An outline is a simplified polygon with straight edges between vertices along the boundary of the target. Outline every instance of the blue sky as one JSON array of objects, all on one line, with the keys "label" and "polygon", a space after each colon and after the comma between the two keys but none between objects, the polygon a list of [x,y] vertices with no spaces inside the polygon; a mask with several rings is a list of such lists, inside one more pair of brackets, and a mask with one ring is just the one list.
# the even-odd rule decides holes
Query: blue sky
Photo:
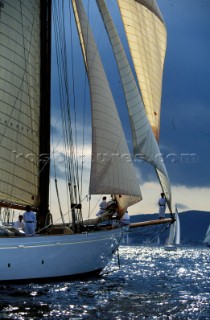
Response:
[{"label": "blue sky", "polygon": [[197,186],[210,186],[210,155],[209,151],[210,139],[210,63],[209,59],[210,43],[210,2],[203,0],[180,0],[173,1],[159,0],[159,4],[166,23],[168,34],[168,43],[164,74],[162,101],[161,134],[160,140],[162,148],[169,152],[179,155],[183,153],[196,154],[195,163],[188,164],[179,162],[173,165],[169,163],[168,168],[173,184],[183,184],[190,187]]},{"label": "blue sky", "polygon": [[[210,0],[157,0],[165,21],[167,32],[167,48],[164,72],[163,84],[160,141],[160,149],[163,154],[171,183],[173,204],[177,204],[180,211],[193,209],[210,211],[210,95],[210,63],[209,59],[210,45]],[[144,200],[139,204],[130,209],[130,214],[147,213],[156,213],[160,188],[152,169],[146,165],[142,165],[140,170],[142,189]],[[111,65],[107,58],[109,51],[109,43],[102,29],[97,27],[100,20],[98,16],[95,26],[97,30],[96,39],[103,58],[108,62],[106,69],[107,75],[114,86],[116,105],[123,104],[120,92],[120,83],[113,76],[117,71],[117,67]],[[115,0],[110,0],[106,2],[114,11],[114,16],[119,27],[120,23]],[[82,74],[79,61],[77,65],[78,77]],[[120,34],[125,44],[125,38],[121,29]],[[53,96],[54,105],[56,103],[56,92]],[[123,112],[123,125],[125,125],[125,116]],[[90,14],[94,13],[91,6]],[[91,0],[90,6],[94,5]],[[103,44],[101,39],[106,40]]]},{"label": "blue sky", "polygon": [[[192,209],[191,203],[194,203],[193,198],[197,199],[197,205],[196,209],[210,210],[209,194],[210,180],[210,99],[210,63],[209,59],[210,45],[210,2],[207,0],[177,0],[175,1],[159,0],[159,4],[167,26],[168,38],[167,52],[165,64],[163,85],[161,127],[160,145],[162,153],[175,153],[177,156],[177,162],[173,163],[169,161],[166,163],[172,187],[185,186],[186,200],[183,199],[182,205]],[[189,164],[181,160],[180,154],[194,154]]]}]

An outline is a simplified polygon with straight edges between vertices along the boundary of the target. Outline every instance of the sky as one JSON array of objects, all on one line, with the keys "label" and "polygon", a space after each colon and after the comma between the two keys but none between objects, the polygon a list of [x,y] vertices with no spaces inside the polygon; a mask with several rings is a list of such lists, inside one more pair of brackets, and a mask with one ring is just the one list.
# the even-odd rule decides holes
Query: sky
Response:
[{"label": "sky", "polygon": [[[168,36],[167,52],[166,56],[163,83],[161,124],[160,147],[162,153],[167,155],[172,153],[176,155],[173,162],[173,157],[166,162],[168,173],[171,181],[173,198],[178,207],[183,210],[193,209],[210,211],[210,147],[210,63],[209,59],[210,43],[210,2],[207,0],[159,0],[159,5],[166,24]],[[192,155],[187,162],[183,154],[187,154]]]},{"label": "sky", "polygon": [[[171,184],[173,209],[177,205],[179,211],[193,210],[210,211],[210,125],[210,63],[209,59],[210,45],[210,0],[157,0],[158,4],[162,13],[167,29],[167,48],[163,79],[162,102],[160,137],[160,150],[163,156]],[[129,208],[129,214],[154,213],[158,211],[157,203],[161,190],[153,170],[147,164],[142,164],[138,171],[140,176],[143,201]],[[113,75],[117,71],[117,67],[110,67],[110,61],[106,61],[106,69],[107,75],[113,83],[115,94],[116,103],[121,105],[121,95],[118,90],[120,85]],[[108,52],[108,39],[103,45],[101,39],[105,38],[104,32],[99,29],[96,40],[103,57],[107,60]],[[114,16],[120,26],[115,0],[110,0],[106,2],[114,11]],[[58,137],[59,128],[56,111],[54,112],[54,119],[53,130]],[[90,157],[90,146],[86,145],[86,166]],[[57,94],[55,90],[51,96],[55,107],[57,102]],[[77,81],[81,76],[81,70],[78,66]],[[88,172],[84,177],[86,183],[88,180]],[[90,136],[92,132],[88,130],[85,135]],[[80,89],[78,97],[82,100]],[[121,29],[119,34],[123,37],[123,33]],[[96,204],[93,213],[98,209]],[[52,83],[54,87],[55,76]],[[122,120],[124,124],[126,116]],[[51,201],[55,201],[53,195]],[[94,13],[90,9],[90,14]],[[87,201],[84,206],[88,206]],[[96,21],[96,30],[98,21]],[[59,146],[57,150],[59,154]]]}]

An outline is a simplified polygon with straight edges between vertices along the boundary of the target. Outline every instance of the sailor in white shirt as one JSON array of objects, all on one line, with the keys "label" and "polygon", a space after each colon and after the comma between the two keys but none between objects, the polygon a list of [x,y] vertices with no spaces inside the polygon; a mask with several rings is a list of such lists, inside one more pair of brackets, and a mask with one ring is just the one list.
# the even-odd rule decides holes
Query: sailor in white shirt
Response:
[{"label": "sailor in white shirt", "polygon": [[24,212],[23,217],[25,224],[25,235],[28,236],[35,236],[36,224],[36,216],[34,212],[32,211],[30,206],[26,206],[26,212]]},{"label": "sailor in white shirt", "polygon": [[123,216],[121,220],[120,221],[121,225],[126,226],[124,225],[129,225],[130,223],[130,217],[128,213],[128,211],[126,211]]},{"label": "sailor in white shirt", "polygon": [[106,197],[105,195],[102,199],[102,201],[99,205],[99,209],[100,209],[96,214],[96,216],[99,216],[105,212],[107,207]]},{"label": "sailor in white shirt", "polygon": [[25,224],[23,220],[23,215],[19,215],[18,219],[15,223],[14,221],[14,227],[20,229],[24,230],[25,228]]},{"label": "sailor in white shirt", "polygon": [[166,203],[165,194],[163,193],[161,193],[161,197],[158,202],[159,208],[159,219],[163,219],[165,217]]}]

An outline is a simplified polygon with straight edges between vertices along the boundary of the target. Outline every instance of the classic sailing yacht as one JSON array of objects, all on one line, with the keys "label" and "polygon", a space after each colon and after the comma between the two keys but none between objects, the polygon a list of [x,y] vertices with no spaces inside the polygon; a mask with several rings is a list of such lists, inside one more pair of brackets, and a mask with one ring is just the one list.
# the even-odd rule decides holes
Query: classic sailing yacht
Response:
[{"label": "classic sailing yacht", "polygon": [[176,211],[175,216],[175,222],[170,225],[169,233],[169,237],[168,237],[166,245],[164,246],[164,250],[167,251],[174,251],[176,250],[178,245],[180,245],[180,221],[178,213],[178,211]]},{"label": "classic sailing yacht", "polygon": [[[119,224],[100,224],[104,221],[110,221],[114,215],[118,222],[128,207],[142,200],[139,184],[133,163],[126,158],[130,154],[118,111],[89,22],[89,18],[84,9],[82,0],[62,1],[40,0],[0,0],[0,65],[1,69],[0,84],[0,106],[1,110],[0,123],[0,207],[22,210],[29,204],[37,214],[37,234],[30,237],[24,237],[11,227],[1,227],[0,248],[0,282],[60,278],[100,272],[107,264],[119,246],[123,231]],[[161,90],[163,65],[165,53],[166,33],[163,20],[155,0],[117,0],[133,61],[138,83],[136,81],[117,32],[104,0],[97,0],[97,5],[113,49],[125,95],[133,138],[133,154],[137,153],[154,167],[162,188],[166,195],[168,206],[171,212],[171,191],[166,169],[158,154],[160,154],[158,144]],[[76,78],[69,78],[68,48],[70,44],[73,51],[76,30],[73,26],[72,12],[75,19],[89,85],[92,120],[92,150],[89,192],[88,199],[93,195],[111,195],[112,199],[108,204],[106,212],[98,218],[84,220],[82,189],[83,176],[79,174],[79,167],[84,171],[83,162],[77,154],[77,136],[76,121],[81,117],[76,113],[72,113],[76,110],[75,91]],[[53,105],[51,98],[51,79],[53,83],[58,79],[60,95],[56,105],[61,105],[64,143],[66,153],[64,157],[66,178],[68,193],[67,201],[72,220],[66,224],[62,210],[57,179],[60,173],[55,164],[55,186],[62,223],[54,226],[51,213],[56,209],[50,207],[50,167],[54,161],[50,147],[50,109]],[[54,69],[51,73],[51,57],[52,53],[56,56],[58,76],[54,77]],[[51,53],[51,34],[55,35],[55,51]],[[145,36],[144,40],[140,46],[139,29]],[[147,31],[151,37],[145,35],[146,24],[150,27]],[[54,32],[51,31],[52,15],[53,19]],[[76,68],[73,62],[70,74]],[[70,32],[65,30],[70,25]]]}]

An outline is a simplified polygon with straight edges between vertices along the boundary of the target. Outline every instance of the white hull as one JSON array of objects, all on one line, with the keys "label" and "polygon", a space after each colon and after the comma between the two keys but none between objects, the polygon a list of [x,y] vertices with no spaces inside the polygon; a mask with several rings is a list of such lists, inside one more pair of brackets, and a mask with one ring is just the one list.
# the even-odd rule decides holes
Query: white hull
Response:
[{"label": "white hull", "polygon": [[42,236],[17,238],[0,238],[0,282],[7,281],[13,281],[45,279],[67,277],[88,274],[88,273],[99,272],[105,267],[118,247],[122,237],[122,230],[120,229],[70,235]]}]

